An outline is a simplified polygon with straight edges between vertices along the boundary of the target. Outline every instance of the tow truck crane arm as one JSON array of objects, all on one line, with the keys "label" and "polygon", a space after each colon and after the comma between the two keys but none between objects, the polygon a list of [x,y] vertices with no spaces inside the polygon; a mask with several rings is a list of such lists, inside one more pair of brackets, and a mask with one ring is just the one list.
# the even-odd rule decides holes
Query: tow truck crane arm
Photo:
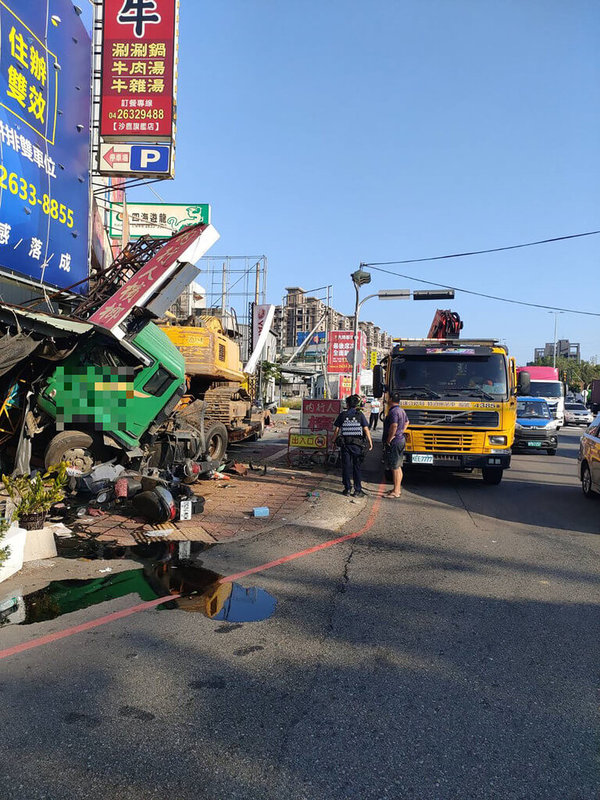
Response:
[{"label": "tow truck crane arm", "polygon": [[428,338],[433,339],[458,339],[463,325],[458,313],[450,310],[443,310],[437,309],[428,334]]}]

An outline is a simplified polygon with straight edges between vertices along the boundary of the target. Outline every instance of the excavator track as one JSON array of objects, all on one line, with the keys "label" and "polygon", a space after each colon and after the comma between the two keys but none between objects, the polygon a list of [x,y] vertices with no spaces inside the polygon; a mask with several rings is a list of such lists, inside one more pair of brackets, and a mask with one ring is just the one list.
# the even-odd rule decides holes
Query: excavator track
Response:
[{"label": "excavator track", "polygon": [[241,397],[239,384],[233,382],[225,384],[221,384],[205,391],[204,399],[207,419],[221,422],[227,426],[240,426],[248,413],[248,401]]}]

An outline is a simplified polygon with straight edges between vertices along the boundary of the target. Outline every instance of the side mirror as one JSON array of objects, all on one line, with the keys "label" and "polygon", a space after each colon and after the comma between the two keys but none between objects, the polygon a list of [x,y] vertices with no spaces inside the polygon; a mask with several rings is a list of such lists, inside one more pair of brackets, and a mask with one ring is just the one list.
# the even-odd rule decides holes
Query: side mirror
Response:
[{"label": "side mirror", "polygon": [[517,395],[525,395],[525,396],[529,395],[531,388],[531,382],[530,375],[527,371],[523,371],[518,374],[517,383]]},{"label": "side mirror", "polygon": [[383,381],[383,369],[382,365],[378,364],[373,367],[373,393],[374,397],[379,398],[383,396],[385,388]]}]

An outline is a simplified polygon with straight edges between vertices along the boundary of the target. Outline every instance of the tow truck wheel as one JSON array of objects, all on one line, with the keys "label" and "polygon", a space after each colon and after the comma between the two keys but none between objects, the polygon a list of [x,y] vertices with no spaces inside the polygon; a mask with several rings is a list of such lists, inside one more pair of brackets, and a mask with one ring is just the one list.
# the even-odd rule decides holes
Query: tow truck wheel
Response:
[{"label": "tow truck wheel", "polygon": [[70,466],[87,475],[98,461],[97,453],[95,454],[94,439],[90,434],[80,431],[69,431],[60,432],[52,438],[46,450],[44,461],[46,469],[63,461],[69,462]]},{"label": "tow truck wheel", "polygon": [[501,482],[503,474],[503,469],[500,467],[484,467],[482,470],[482,474],[483,482],[489,485],[497,485]]},{"label": "tow truck wheel", "polygon": [[226,427],[221,423],[212,423],[207,426],[206,439],[207,457],[211,460],[217,462],[221,462],[226,453],[228,442],[228,435]]}]

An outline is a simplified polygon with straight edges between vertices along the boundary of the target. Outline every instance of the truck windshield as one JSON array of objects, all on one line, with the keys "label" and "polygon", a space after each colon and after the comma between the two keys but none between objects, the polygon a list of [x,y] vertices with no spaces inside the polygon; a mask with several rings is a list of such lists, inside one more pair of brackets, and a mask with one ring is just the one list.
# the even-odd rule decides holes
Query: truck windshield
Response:
[{"label": "truck windshield", "polygon": [[540,397],[545,397],[558,398],[562,397],[562,384],[557,381],[550,381],[546,382],[540,381],[531,381],[529,393],[531,396]]},{"label": "truck windshield", "polygon": [[456,396],[498,400],[506,398],[508,393],[506,366],[504,357],[500,354],[492,354],[488,356],[450,356],[437,355],[433,357],[423,356],[400,356],[393,360],[391,389],[407,396],[421,396],[425,398],[449,396]]},{"label": "truck windshield", "polygon": [[520,402],[517,403],[517,416],[519,419],[524,418],[541,418],[550,419],[551,417],[547,404],[541,401],[535,402]]}]

